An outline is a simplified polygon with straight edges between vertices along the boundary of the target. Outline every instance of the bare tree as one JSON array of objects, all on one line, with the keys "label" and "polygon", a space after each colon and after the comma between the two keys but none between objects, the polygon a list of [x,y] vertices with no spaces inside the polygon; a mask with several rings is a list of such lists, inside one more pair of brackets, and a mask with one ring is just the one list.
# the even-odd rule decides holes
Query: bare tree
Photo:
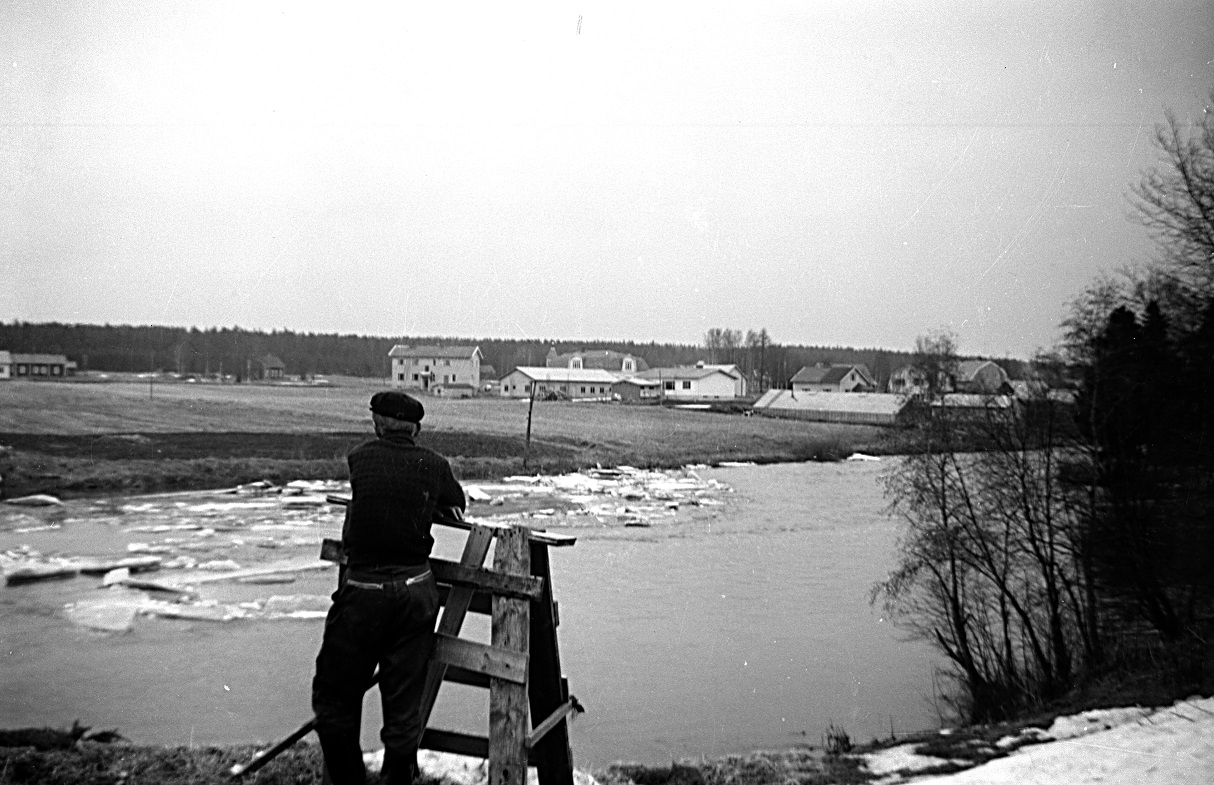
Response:
[{"label": "bare tree", "polygon": [[1166,123],[1156,128],[1155,145],[1161,155],[1162,165],[1143,174],[1141,181],[1131,188],[1131,200],[1138,218],[1151,233],[1164,255],[1164,267],[1205,302],[1214,296],[1214,115],[1208,105],[1200,120],[1188,128],[1174,114],[1168,113]]}]

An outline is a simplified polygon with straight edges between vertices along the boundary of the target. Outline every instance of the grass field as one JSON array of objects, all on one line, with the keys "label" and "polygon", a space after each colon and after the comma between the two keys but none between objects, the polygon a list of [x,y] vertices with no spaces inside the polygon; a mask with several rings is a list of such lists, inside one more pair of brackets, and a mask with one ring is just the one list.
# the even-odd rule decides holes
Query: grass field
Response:
[{"label": "grass field", "polygon": [[[94,493],[120,489],[215,487],[254,479],[344,478],[344,455],[352,445],[372,436],[367,401],[380,384],[370,380],[352,380],[326,387],[166,383],[127,380],[100,382],[50,382],[8,381],[0,384],[0,444],[10,447],[0,458],[6,496],[29,492]],[[563,471],[590,465],[672,466],[730,460],[782,461],[839,459],[854,451],[889,452],[888,432],[876,427],[801,422],[660,407],[567,402],[536,402],[527,471]],[[528,402],[496,398],[450,399],[423,396],[426,412],[421,442],[450,457],[462,477],[490,477],[522,472]]]}]

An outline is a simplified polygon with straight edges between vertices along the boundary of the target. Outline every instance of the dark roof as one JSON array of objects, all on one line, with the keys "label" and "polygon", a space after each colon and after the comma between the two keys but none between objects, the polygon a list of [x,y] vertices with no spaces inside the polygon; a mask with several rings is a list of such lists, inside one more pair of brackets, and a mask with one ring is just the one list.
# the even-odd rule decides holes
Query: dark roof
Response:
[{"label": "dark roof", "polygon": [[580,357],[584,368],[595,368],[607,370],[620,370],[624,359],[630,357],[634,359],[637,370],[645,370],[648,366],[644,359],[636,355],[613,350],[597,349],[558,354],[551,347],[545,359],[545,367],[568,367],[570,362],[576,357]]},{"label": "dark roof", "polygon": [[825,384],[839,384],[845,376],[854,369],[863,377],[866,383],[870,384],[874,383],[863,364],[833,364],[828,366],[822,365],[806,366],[800,369],[792,378],[792,383]]},{"label": "dark roof", "polygon": [[480,373],[482,378],[496,377],[497,373],[495,367],[491,364],[482,363],[480,366]]},{"label": "dark roof", "polygon": [[657,379],[666,380],[698,380],[719,373],[729,378],[735,378],[732,374],[719,367],[685,366],[677,367],[654,368],[635,374],[639,378],[653,380]]},{"label": "dark roof", "polygon": [[11,362],[14,364],[44,364],[48,365],[61,364],[66,364],[67,360],[66,356],[59,354],[33,353],[29,354],[23,353],[11,353]]},{"label": "dark roof", "polygon": [[260,363],[264,369],[272,368],[285,369],[285,365],[282,360],[272,354],[267,354],[260,359]]},{"label": "dark roof", "polygon": [[457,359],[470,359],[480,348],[476,346],[421,346],[413,347],[397,344],[390,350],[389,357],[397,358],[408,357],[423,358],[427,357]]}]

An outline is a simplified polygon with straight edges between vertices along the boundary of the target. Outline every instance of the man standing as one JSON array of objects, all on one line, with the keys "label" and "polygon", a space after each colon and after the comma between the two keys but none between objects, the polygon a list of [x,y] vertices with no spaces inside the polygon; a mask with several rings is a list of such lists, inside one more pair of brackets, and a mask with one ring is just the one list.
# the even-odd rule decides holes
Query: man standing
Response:
[{"label": "man standing", "polygon": [[386,783],[411,785],[416,772],[416,754],[421,732],[419,706],[432,645],[440,595],[427,561],[434,541],[429,530],[436,507],[465,508],[465,496],[446,459],[414,442],[425,410],[420,402],[403,392],[376,392],[370,403],[377,439],[356,447],[348,456],[352,493],[341,538],[346,565],[326,620],[322,646],[317,658],[312,701],[327,773],[335,785],[362,785],[366,779],[360,744],[361,710],[364,695],[378,664],[383,712],[384,775]]}]

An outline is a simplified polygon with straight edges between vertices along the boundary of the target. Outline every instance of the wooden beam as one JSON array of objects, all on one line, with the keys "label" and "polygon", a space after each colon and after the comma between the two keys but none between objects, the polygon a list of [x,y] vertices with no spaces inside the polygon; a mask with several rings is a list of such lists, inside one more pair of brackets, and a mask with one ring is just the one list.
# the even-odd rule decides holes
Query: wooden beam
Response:
[{"label": "wooden beam", "polygon": [[[438,624],[437,633],[451,636],[458,635],[475,593],[471,587],[452,587],[448,592],[443,613]],[[427,672],[419,711],[423,733],[427,724],[444,677],[446,664],[432,658]],[[487,527],[475,526],[470,530],[461,559],[461,564],[472,567],[479,567],[483,564],[493,539],[493,532]]]},{"label": "wooden beam", "polygon": [[486,674],[464,668],[454,665],[448,665],[444,677],[445,682],[462,684],[466,686],[476,687],[488,689],[490,685],[490,677]]},{"label": "wooden beam", "polygon": [[[474,592],[466,612],[490,615],[492,611],[492,604],[491,606],[492,595],[481,592]],[[440,598],[440,603],[446,606],[449,601],[449,597],[452,592],[456,591],[458,587],[453,587],[449,585],[440,583],[438,587]]]},{"label": "wooden beam", "polygon": [[[487,738],[459,732],[431,728],[424,731],[419,748],[470,756],[484,759],[489,757],[488,751],[489,743]],[[535,765],[535,761],[529,756],[527,765]]]},{"label": "wooden beam", "polygon": [[544,597],[532,605],[529,643],[530,667],[528,687],[530,710],[532,718],[552,718],[560,715],[553,727],[540,731],[546,720],[532,732],[529,743],[536,746],[530,752],[537,768],[539,785],[574,785],[572,752],[570,747],[569,728],[561,709],[572,700],[562,673],[557,637],[557,604],[553,597],[548,547],[533,541],[530,546],[531,558],[530,573],[545,579]]},{"label": "wooden beam", "polygon": [[[510,527],[494,522],[481,519],[466,518],[462,520],[444,517],[434,519],[433,523],[459,529],[470,530],[473,525],[489,526],[496,532],[508,531]],[[528,529],[528,537],[533,541],[553,546],[560,547],[573,546],[578,538],[574,536],[547,532],[541,529]],[[340,505],[349,505],[351,498],[335,494],[330,494],[325,497],[328,503]]]},{"label": "wooden beam", "polygon": [[481,591],[497,595],[529,600],[539,600],[543,592],[543,579],[531,576],[511,575],[431,557],[430,564],[437,581],[459,586],[468,586]]},{"label": "wooden beam", "polygon": [[534,728],[528,737],[527,743],[529,748],[534,746],[569,715],[581,710],[580,704],[572,696],[542,722]]},{"label": "wooden beam", "polygon": [[528,656],[526,652],[521,652],[497,646],[491,646],[444,634],[436,634],[432,660],[447,665],[455,665],[465,669],[481,673],[519,685],[526,684]]},{"label": "wooden beam", "polygon": [[[527,740],[528,718],[528,699],[525,673],[522,684],[498,678],[490,678],[489,785],[526,785],[528,754]],[[493,648],[527,654],[529,646],[530,601],[495,595],[493,602],[492,629],[491,635]],[[495,552],[494,568],[496,572],[514,575],[529,575],[531,562],[527,527],[517,525],[505,532],[499,532]]]}]

